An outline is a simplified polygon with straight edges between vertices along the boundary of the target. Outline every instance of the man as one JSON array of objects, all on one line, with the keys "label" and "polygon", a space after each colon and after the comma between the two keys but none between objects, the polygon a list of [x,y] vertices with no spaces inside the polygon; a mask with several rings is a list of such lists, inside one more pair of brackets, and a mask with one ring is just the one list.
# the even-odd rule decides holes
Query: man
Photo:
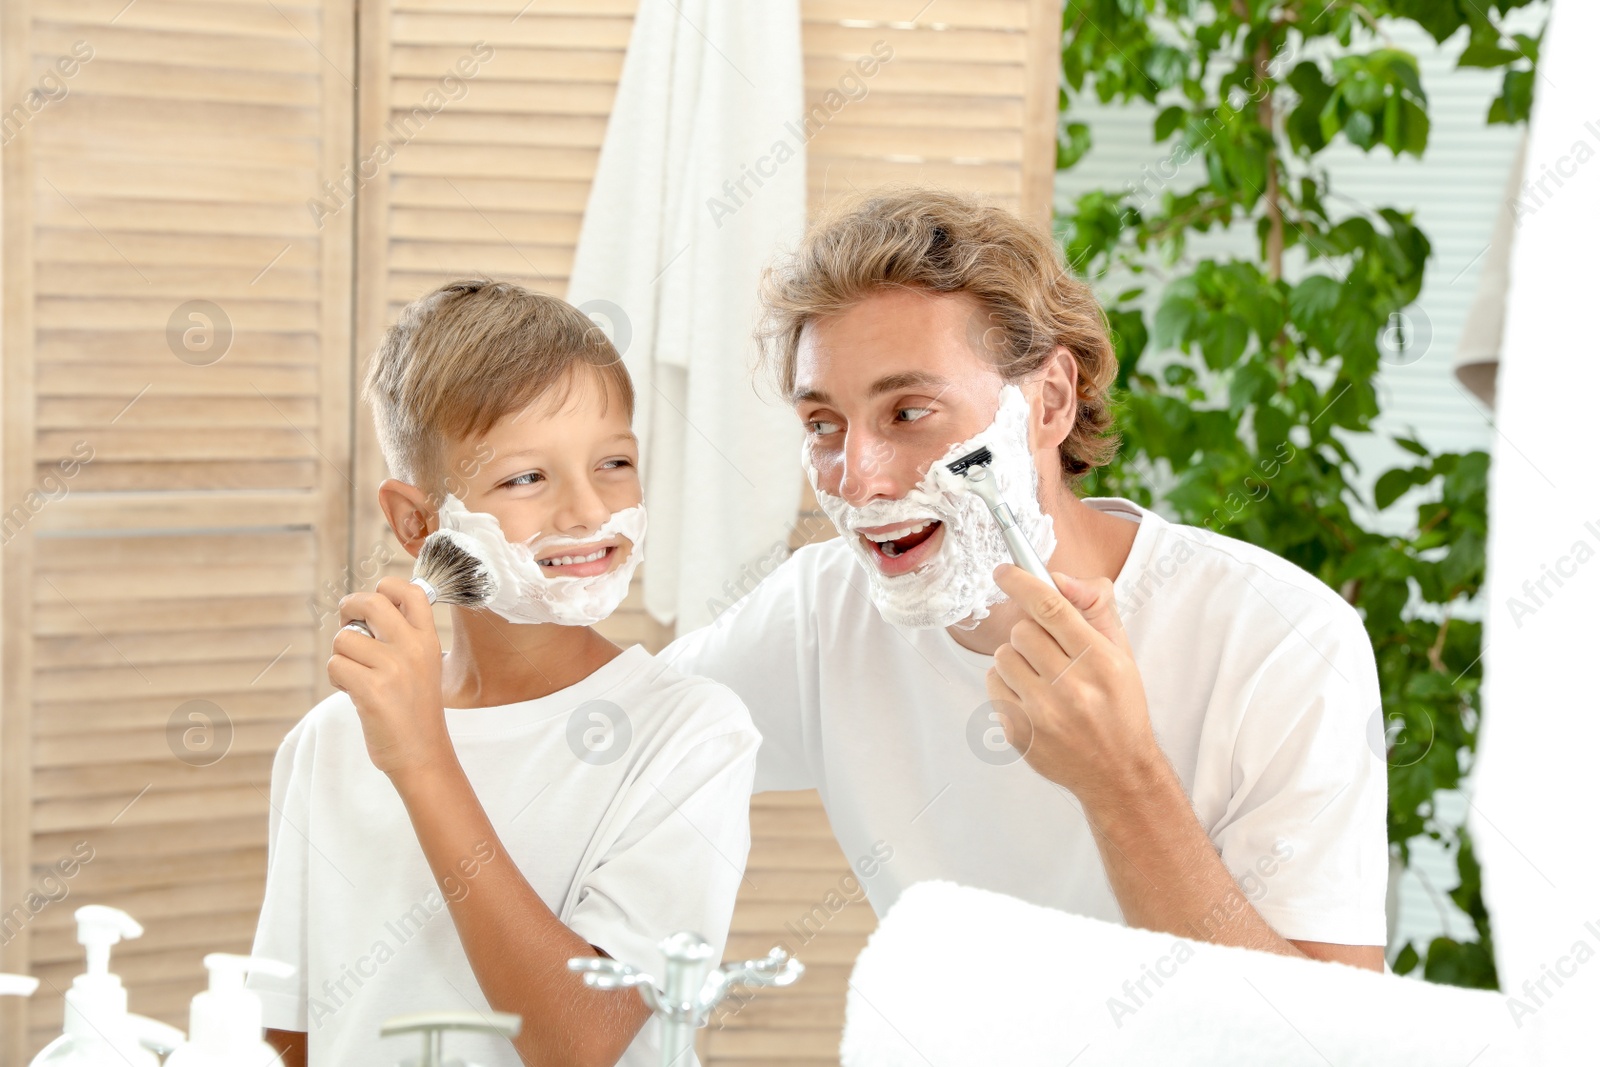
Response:
[{"label": "man", "polygon": [[[1004,211],[946,192],[912,191],[869,199],[820,222],[765,282],[767,359],[807,430],[803,460],[821,505],[843,536],[801,549],[712,625],[679,638],[664,655],[679,668],[727,683],[745,700],[762,735],[756,789],[818,789],[847,858],[891,856],[865,884],[880,915],[913,882],[938,877],[1011,894],[1043,905],[1187,937],[1382,969],[1384,940],[1386,767],[1366,737],[1379,696],[1374,658],[1358,613],[1322,583],[1268,551],[1175,523],[1121,499],[1078,498],[1073,486],[1114,451],[1106,394],[1117,370],[1101,312],[1086,287],[1066,274],[1049,235]],[[1008,562],[994,519],[947,465],[982,446],[991,450],[990,474],[1055,579],[1054,590]]]}]

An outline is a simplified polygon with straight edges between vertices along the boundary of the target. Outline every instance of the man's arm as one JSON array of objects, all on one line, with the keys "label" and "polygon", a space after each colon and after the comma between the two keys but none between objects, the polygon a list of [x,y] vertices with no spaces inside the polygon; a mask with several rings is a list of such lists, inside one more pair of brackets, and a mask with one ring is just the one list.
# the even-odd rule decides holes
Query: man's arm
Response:
[{"label": "man's arm", "polygon": [[1382,972],[1384,964],[1383,946],[1355,946],[1283,939],[1255,909],[1223,862],[1196,817],[1182,786],[1164,755],[1157,750],[1135,772],[1120,802],[1104,805],[1093,815],[1085,808],[1112,889],[1130,926],[1169,932],[1192,939],[1342,963]]},{"label": "man's arm", "polygon": [[1197,819],[1177,777],[1154,738],[1138,670],[1116,612],[1111,583],[1058,576],[1055,591],[1008,563],[997,570],[996,581],[1030,613],[997,651],[986,682],[989,696],[1001,713],[1008,740],[1041,775],[1074,793],[1093,832],[1110,884],[1128,924],[1194,939],[1383,970],[1383,946],[1291,941],[1278,934],[1247,899]]}]

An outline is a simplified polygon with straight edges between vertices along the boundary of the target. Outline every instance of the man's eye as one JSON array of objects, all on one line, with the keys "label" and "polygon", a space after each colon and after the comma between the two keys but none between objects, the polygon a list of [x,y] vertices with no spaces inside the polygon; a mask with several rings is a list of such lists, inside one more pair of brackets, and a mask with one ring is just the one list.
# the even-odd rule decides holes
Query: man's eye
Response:
[{"label": "man's eye", "polygon": [[[914,422],[919,420],[931,412],[931,409],[923,408],[908,407],[897,409],[896,413],[897,421]],[[909,417],[901,419],[900,416],[909,414],[907,413],[911,413]]]},{"label": "man's eye", "polygon": [[838,432],[838,424],[825,420],[810,420],[806,424],[808,430],[815,435],[820,436],[825,436],[833,433]]},{"label": "man's eye", "polygon": [[535,484],[535,482],[544,480],[543,475],[538,472],[528,472],[523,474],[516,476],[502,483],[502,487],[519,486],[523,486]]}]

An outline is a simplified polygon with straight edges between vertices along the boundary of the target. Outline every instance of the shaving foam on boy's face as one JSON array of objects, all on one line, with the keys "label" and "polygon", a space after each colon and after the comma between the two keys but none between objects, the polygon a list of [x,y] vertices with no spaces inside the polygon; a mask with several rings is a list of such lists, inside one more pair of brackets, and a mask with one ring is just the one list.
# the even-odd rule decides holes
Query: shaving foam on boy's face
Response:
[{"label": "shaving foam on boy's face", "polygon": [[521,624],[548,623],[571,626],[591,626],[612,614],[625,598],[632,575],[643,558],[643,544],[647,522],[642,504],[613,513],[593,534],[580,537],[535,535],[524,542],[507,541],[498,518],[493,514],[468,510],[461,500],[449,494],[438,511],[439,529],[453,530],[470,537],[499,583],[495,598],[485,606],[508,621]]},{"label": "shaving foam on boy's face", "polygon": [[456,452],[472,447],[470,461],[458,465],[457,489],[448,486],[437,520],[440,527],[472,538],[498,581],[499,591],[487,607],[512,623],[551,623],[573,626],[591,625],[609,616],[624,599],[631,577],[641,561],[646,522],[638,473],[637,445],[624,399],[594,372],[574,373],[559,391],[539,395],[520,410],[498,419],[479,440],[458,442]]},{"label": "shaving foam on boy's face", "polygon": [[994,568],[1011,560],[997,524],[984,502],[967,488],[965,478],[948,472],[947,464],[983,446],[994,456],[989,466],[1002,499],[1010,505],[1020,529],[1047,561],[1057,547],[1053,524],[1038,502],[1038,477],[1028,442],[1029,402],[1017,385],[1002,386],[994,422],[973,437],[950,446],[924,473],[918,484],[898,500],[873,499],[860,508],[820,488],[809,436],[802,447],[802,461],[819,502],[867,572],[872,600],[887,622],[910,628],[975,627],[1004,596],[993,581]]}]

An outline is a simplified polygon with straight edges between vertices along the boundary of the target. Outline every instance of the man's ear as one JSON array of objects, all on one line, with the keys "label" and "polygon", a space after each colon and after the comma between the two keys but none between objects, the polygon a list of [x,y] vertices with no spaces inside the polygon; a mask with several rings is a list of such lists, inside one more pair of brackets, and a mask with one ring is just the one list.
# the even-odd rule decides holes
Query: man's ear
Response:
[{"label": "man's ear", "polygon": [[1036,373],[1033,380],[1039,399],[1040,438],[1037,443],[1038,450],[1056,450],[1069,435],[1075,424],[1078,407],[1077,391],[1078,379],[1078,367],[1075,358],[1067,347],[1058,345]]},{"label": "man's ear", "polygon": [[388,478],[378,486],[379,505],[402,546],[412,558],[417,557],[423,542],[434,527],[437,520],[437,508],[428,500],[428,495],[418,488],[400,480]]}]

